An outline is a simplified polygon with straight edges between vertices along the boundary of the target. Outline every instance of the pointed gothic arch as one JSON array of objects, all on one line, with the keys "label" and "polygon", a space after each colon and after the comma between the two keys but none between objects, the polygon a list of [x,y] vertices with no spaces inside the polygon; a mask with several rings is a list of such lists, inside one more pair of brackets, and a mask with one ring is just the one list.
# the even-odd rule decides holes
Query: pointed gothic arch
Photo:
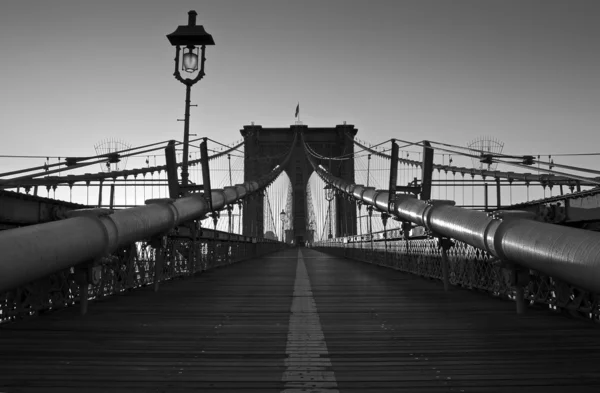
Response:
[{"label": "pointed gothic arch", "polygon": [[[287,151],[293,141],[295,132],[302,132],[307,143],[319,154],[330,157],[353,153],[355,145],[345,135],[356,136],[357,130],[351,125],[340,125],[330,128],[312,128],[302,125],[295,125],[288,128],[264,128],[258,125],[245,126],[240,132],[244,138],[245,145],[244,180],[255,179],[271,170],[274,166],[279,164],[281,154]],[[298,142],[293,148],[292,156],[287,165],[284,169],[290,180],[292,188],[293,210],[292,224],[293,228],[293,237],[296,243],[303,243],[309,236],[307,225],[308,208],[306,194],[306,187],[313,170],[307,159],[302,145]],[[264,232],[264,196],[256,195],[245,201],[243,223],[243,234],[248,235],[261,236]],[[356,210],[353,203],[339,196],[336,199],[336,236],[356,234]],[[333,174],[354,183],[354,159],[333,162],[329,167]],[[341,228],[346,228],[342,234]]]}]

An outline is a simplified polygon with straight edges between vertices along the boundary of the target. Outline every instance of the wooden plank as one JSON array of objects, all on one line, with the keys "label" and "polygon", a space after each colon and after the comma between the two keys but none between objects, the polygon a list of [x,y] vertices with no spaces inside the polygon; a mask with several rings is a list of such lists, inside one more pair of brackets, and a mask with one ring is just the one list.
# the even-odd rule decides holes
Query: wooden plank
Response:
[{"label": "wooden plank", "polygon": [[[323,331],[310,339],[290,341],[290,316],[297,272],[297,249],[203,273],[195,278],[165,282],[158,293],[148,288],[90,303],[89,314],[81,318],[76,308],[63,310],[37,318],[0,326],[0,391],[15,392],[160,392],[238,392],[282,392],[290,373],[301,372],[308,376],[321,371],[322,359],[309,357],[286,363],[286,342],[290,354],[309,352],[326,344],[331,371],[340,392],[565,392],[597,392],[600,387],[600,330],[588,323],[562,317],[540,309],[530,310],[523,316],[516,315],[513,303],[492,298],[484,294],[458,289],[445,293],[441,284],[382,267],[331,257],[309,249],[302,250],[308,277],[296,297],[309,289],[316,308],[307,308],[307,324],[318,316]],[[302,334],[303,322],[299,319],[291,334]]]},{"label": "wooden plank", "polygon": [[546,392],[553,386],[563,386],[558,391],[590,391],[590,387],[600,388],[600,331],[590,324],[562,317],[543,310],[534,310],[523,316],[516,315],[513,303],[491,298],[485,295],[458,289],[445,293],[441,283],[420,279],[398,271],[354,261],[333,258],[321,259],[317,251],[311,250],[304,253],[316,303],[340,391],[404,391],[426,389],[437,391],[511,391]]},{"label": "wooden plank", "polygon": [[157,293],[148,288],[90,303],[88,316],[80,317],[77,309],[68,309],[44,316],[0,327],[0,390],[29,392],[64,391],[136,391],[173,391],[190,389],[206,391],[217,388],[221,391],[280,391],[283,386],[281,379],[288,328],[290,306],[296,269],[296,249],[278,254],[286,259],[274,258],[249,261],[209,271],[190,279],[165,282]]}]

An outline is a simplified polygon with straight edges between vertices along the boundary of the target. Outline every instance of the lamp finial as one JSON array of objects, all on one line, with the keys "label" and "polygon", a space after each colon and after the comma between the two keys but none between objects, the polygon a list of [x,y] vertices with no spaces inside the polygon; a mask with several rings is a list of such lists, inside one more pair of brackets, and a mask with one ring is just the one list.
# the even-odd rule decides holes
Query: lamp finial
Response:
[{"label": "lamp finial", "polygon": [[196,20],[197,12],[193,10],[190,10],[188,13],[188,26],[195,26],[196,24]]}]

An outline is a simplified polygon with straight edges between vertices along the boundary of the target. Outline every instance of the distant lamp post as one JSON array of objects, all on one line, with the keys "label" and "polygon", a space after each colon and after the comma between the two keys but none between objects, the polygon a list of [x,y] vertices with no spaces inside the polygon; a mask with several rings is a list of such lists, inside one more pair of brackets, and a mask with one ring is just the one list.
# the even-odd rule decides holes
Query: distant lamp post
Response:
[{"label": "distant lamp post", "polygon": [[[170,43],[176,47],[175,64],[175,70],[174,74],[175,78],[186,86],[185,116],[184,121],[183,161],[182,166],[182,186],[187,186],[189,181],[188,160],[189,162],[189,116],[191,87],[197,82],[204,77],[205,49],[206,45],[215,45],[213,37],[205,31],[204,27],[196,25],[196,19],[197,13],[193,10],[188,12],[188,24],[178,26],[176,30],[167,36]],[[180,69],[188,73],[198,73],[193,79],[188,78],[184,79],[180,73]],[[180,63],[180,53],[183,46],[184,52]]]},{"label": "distant lamp post", "polygon": [[281,234],[282,242],[286,242],[285,241],[284,224],[286,220],[286,216],[287,216],[284,210],[282,210],[280,214],[281,226],[282,231],[281,229],[282,236]]},{"label": "distant lamp post", "polygon": [[332,229],[332,220],[331,203],[334,198],[334,191],[331,185],[327,185],[325,188],[325,197],[328,202],[328,208],[329,226],[329,230],[328,239],[332,239],[333,238]]}]

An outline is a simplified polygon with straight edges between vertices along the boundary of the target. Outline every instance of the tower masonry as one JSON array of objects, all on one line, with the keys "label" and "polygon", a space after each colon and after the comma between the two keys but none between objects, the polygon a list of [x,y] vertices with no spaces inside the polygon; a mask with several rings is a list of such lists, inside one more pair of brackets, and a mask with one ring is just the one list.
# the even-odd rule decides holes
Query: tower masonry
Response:
[{"label": "tower masonry", "polygon": [[[350,154],[354,153],[354,143],[344,134],[354,137],[358,131],[354,126],[344,124],[329,128],[320,127],[314,128],[303,125],[293,125],[288,128],[264,128],[259,125],[244,126],[240,132],[245,141],[244,181],[257,178],[273,169],[279,163],[293,142],[295,132],[302,132],[306,141],[316,153],[328,157]],[[292,239],[299,244],[313,237],[308,232],[308,221],[309,215],[306,197],[308,181],[313,171],[302,146],[300,139],[298,138],[290,160],[284,169],[290,180],[292,189]],[[244,203],[243,220],[243,234],[250,236],[264,236],[264,196],[257,195],[247,199]],[[356,209],[353,203],[340,196],[336,196],[336,214],[335,237],[356,234]],[[354,183],[354,159],[337,161],[321,160],[320,164],[326,167],[332,174]],[[285,238],[290,239],[289,233]]]}]

